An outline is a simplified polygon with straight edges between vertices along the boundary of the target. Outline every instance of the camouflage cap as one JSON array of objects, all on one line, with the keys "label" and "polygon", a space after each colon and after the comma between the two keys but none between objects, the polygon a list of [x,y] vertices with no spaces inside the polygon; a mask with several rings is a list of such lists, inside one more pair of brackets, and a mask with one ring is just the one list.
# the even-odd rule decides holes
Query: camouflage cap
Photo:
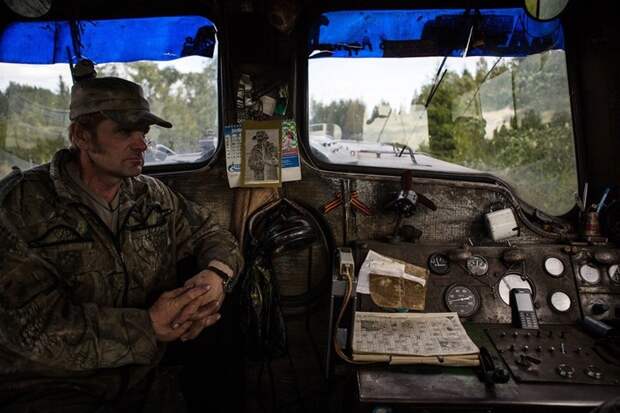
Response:
[{"label": "camouflage cap", "polygon": [[257,131],[255,135],[251,138],[254,140],[264,140],[269,139],[269,137],[265,131],[259,130],[261,131]]},{"label": "camouflage cap", "polygon": [[82,115],[94,113],[101,113],[122,124],[135,124],[139,123],[154,124],[167,128],[171,128],[172,124],[151,113],[149,103],[144,97],[142,87],[135,83],[124,79],[113,77],[104,77],[83,80],[73,85],[71,92],[70,119],[73,120]]}]

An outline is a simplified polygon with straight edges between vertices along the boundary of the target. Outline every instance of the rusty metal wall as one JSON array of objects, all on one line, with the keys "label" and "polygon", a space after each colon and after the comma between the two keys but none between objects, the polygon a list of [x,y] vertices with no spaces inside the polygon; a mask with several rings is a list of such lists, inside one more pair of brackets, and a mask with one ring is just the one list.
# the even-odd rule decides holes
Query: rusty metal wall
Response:
[{"label": "rusty metal wall", "polygon": [[[507,188],[492,184],[443,180],[419,179],[414,178],[413,189],[427,196],[438,206],[437,211],[432,211],[421,205],[413,216],[403,220],[402,224],[411,224],[423,232],[418,243],[452,243],[459,244],[471,240],[476,244],[492,244],[484,224],[484,215],[494,205],[516,206]],[[305,165],[302,171],[303,181],[285,184],[284,192],[287,197],[307,204],[317,209],[334,198],[337,193],[342,191],[343,181],[350,180],[350,189],[357,191],[359,199],[373,210],[373,215],[368,217],[352,210],[348,225],[348,233],[347,240],[383,239],[393,231],[396,220],[395,213],[384,210],[384,205],[393,198],[400,188],[399,178],[391,177],[357,176],[323,172]],[[345,242],[344,208],[340,207],[325,216],[339,246]],[[548,243],[552,240],[534,232],[517,217],[522,233],[510,242],[517,243]]]},{"label": "rusty metal wall", "polygon": [[[304,163],[302,171],[303,181],[285,183],[281,190],[282,195],[318,211],[326,203],[342,192],[344,182],[348,181],[351,190],[356,190],[360,200],[372,209],[373,216],[365,216],[352,210],[346,226],[348,233],[345,238],[345,207],[339,207],[323,217],[337,246],[353,240],[382,240],[393,231],[396,219],[394,213],[384,211],[383,207],[400,188],[399,179],[394,177],[358,176],[319,171]],[[475,245],[493,245],[484,225],[483,216],[492,205],[514,206],[510,195],[505,188],[491,184],[414,178],[414,189],[430,198],[438,207],[436,212],[420,206],[413,217],[403,220],[403,224],[413,225],[423,232],[418,244],[462,244],[471,239]],[[223,159],[219,158],[210,169],[195,172],[160,176],[166,183],[187,197],[208,207],[214,211],[221,225],[230,229],[233,204],[233,191],[228,186]],[[282,253],[273,260],[283,295],[295,295],[305,293],[309,286],[314,287],[329,269],[325,262],[329,259],[319,246],[315,246],[311,254],[306,251]],[[515,244],[535,244],[550,243],[554,241],[536,234],[520,221],[521,235],[511,241]]]}]

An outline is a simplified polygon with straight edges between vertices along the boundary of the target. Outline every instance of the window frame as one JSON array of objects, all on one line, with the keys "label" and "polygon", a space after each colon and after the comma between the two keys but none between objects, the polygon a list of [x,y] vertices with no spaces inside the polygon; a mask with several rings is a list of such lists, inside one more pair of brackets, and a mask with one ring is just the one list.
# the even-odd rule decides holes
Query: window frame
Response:
[{"label": "window frame", "polygon": [[224,26],[216,11],[206,6],[200,7],[164,8],[160,10],[153,10],[149,13],[145,13],[137,7],[133,8],[127,13],[102,13],[96,9],[88,10],[78,16],[58,13],[53,9],[47,14],[36,19],[14,18],[0,19],[0,30],[10,23],[23,22],[50,21],[63,20],[92,20],[138,18],[150,18],[180,16],[199,16],[210,20],[216,28],[216,44],[214,55],[217,54],[217,96],[218,141],[215,151],[209,159],[201,162],[185,162],[166,164],[150,164],[143,167],[143,174],[152,175],[161,175],[208,170],[215,164],[223,151],[224,142],[223,127],[224,119],[223,115],[224,109],[224,82],[229,79],[224,76],[223,63],[223,35],[220,27]]},{"label": "window frame", "polygon": [[[391,2],[378,8],[375,3],[367,1],[349,4],[346,6],[315,8],[305,16],[297,41],[296,74],[298,126],[298,133],[303,152],[309,163],[321,171],[343,174],[371,175],[390,177],[399,177],[406,171],[411,171],[413,177],[458,181],[475,182],[500,185],[506,187],[524,209],[531,211],[538,211],[547,216],[555,216],[537,208],[521,198],[514,186],[503,179],[488,172],[473,173],[436,171],[337,164],[325,162],[315,156],[312,151],[309,140],[309,57],[308,38],[312,24],[323,13],[328,12],[366,10],[439,9],[460,9],[464,6],[462,2],[448,1],[439,2],[422,0],[413,7],[409,7]],[[566,20],[567,13],[562,13],[559,17],[565,31],[565,55],[571,114],[573,125],[573,139],[578,187],[581,188],[586,179],[584,164],[585,159],[582,126],[579,115],[577,75],[571,45],[573,40]],[[523,1],[489,1],[475,0],[467,4],[470,8],[523,8]],[[566,213],[558,216],[560,218],[573,218],[577,215],[578,207],[576,203]]]}]

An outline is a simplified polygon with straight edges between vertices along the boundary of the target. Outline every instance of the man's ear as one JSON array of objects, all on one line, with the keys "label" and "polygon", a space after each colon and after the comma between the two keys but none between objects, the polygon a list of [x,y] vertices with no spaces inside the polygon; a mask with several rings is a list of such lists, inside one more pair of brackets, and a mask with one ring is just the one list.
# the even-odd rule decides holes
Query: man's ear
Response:
[{"label": "man's ear", "polygon": [[84,128],[78,125],[73,129],[73,142],[80,150],[84,150],[89,148],[92,137],[90,133]]}]

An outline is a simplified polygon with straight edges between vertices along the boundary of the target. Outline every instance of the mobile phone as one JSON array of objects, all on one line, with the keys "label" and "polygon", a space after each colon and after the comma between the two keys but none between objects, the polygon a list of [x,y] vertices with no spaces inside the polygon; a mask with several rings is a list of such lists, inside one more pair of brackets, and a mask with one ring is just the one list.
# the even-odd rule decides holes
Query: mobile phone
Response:
[{"label": "mobile phone", "polygon": [[537,316],[533,304],[532,294],[529,289],[521,288],[514,288],[510,290],[510,296],[509,300],[512,313],[512,325],[517,328],[526,329],[537,329],[539,328]]}]

